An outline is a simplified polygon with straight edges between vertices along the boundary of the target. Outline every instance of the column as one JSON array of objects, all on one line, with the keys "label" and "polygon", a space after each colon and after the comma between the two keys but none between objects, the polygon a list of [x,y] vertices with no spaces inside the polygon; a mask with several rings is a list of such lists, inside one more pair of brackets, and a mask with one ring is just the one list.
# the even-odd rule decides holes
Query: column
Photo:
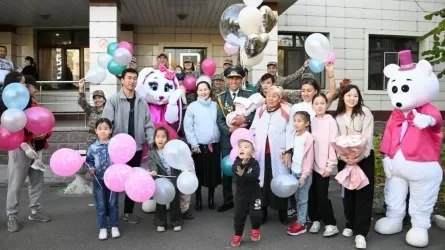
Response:
[{"label": "column", "polygon": [[16,62],[17,64],[16,55],[16,29],[14,26],[6,25],[0,25],[0,45],[5,46],[7,49],[7,59],[11,60],[14,64],[14,67],[18,68],[17,67]]},{"label": "column", "polygon": [[[89,46],[90,50],[90,67],[94,67],[98,66],[97,59],[100,54],[107,53],[107,47],[109,43],[118,41],[120,30],[120,23],[119,10],[117,4],[117,0],[90,0],[90,19],[89,26],[90,42]],[[108,98],[116,93],[120,86],[120,82],[116,77],[107,71],[107,78],[99,85],[90,85],[90,91],[91,93],[96,90],[100,90],[104,91],[106,97]]]}]

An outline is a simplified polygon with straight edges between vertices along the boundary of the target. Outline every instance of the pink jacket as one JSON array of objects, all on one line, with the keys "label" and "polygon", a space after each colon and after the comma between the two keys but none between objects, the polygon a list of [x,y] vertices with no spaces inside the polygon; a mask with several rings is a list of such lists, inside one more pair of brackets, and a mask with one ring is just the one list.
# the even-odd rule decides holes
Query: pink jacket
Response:
[{"label": "pink jacket", "polygon": [[331,145],[331,142],[338,137],[338,129],[336,121],[331,115],[327,114],[322,118],[317,117],[313,118],[311,124],[312,134],[314,137],[314,155],[315,153],[314,171],[322,175],[326,170],[332,173],[333,168],[337,166],[338,161],[336,153],[334,149]]},{"label": "pink jacket", "polygon": [[313,135],[309,133],[306,138],[304,146],[303,158],[301,166],[301,179],[305,181],[307,177],[312,174],[314,162],[314,139]]},{"label": "pink jacket", "polygon": [[402,140],[400,142],[400,128],[405,119],[403,112],[397,109],[394,109],[387,123],[380,148],[380,151],[392,159],[400,148],[406,160],[421,162],[439,161],[437,162],[441,163],[440,156],[442,141],[442,117],[440,112],[436,107],[429,103],[417,108],[418,113],[428,115],[432,117],[436,120],[436,125],[421,130],[413,125],[414,114],[410,112],[406,119],[408,122],[408,127]]}]

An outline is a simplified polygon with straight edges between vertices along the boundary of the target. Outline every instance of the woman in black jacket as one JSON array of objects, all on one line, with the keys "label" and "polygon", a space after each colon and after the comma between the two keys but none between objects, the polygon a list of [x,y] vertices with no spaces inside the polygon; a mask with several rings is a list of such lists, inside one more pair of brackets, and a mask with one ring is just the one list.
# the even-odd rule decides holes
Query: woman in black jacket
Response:
[{"label": "woman in black jacket", "polygon": [[23,69],[21,73],[24,75],[29,75],[33,76],[36,80],[39,80],[38,76],[38,72],[36,64],[34,58],[28,56],[26,57],[25,58],[25,65],[26,65]]}]

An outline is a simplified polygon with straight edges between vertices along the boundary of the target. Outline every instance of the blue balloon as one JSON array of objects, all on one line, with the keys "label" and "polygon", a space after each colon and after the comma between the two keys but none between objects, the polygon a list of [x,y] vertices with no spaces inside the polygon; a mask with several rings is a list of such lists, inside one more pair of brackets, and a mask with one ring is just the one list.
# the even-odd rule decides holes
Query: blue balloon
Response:
[{"label": "blue balloon", "polygon": [[314,59],[310,59],[309,63],[309,67],[312,72],[314,73],[318,73],[322,72],[325,68],[325,66],[323,62],[318,61]]},{"label": "blue balloon", "polygon": [[13,108],[17,109],[24,110],[29,103],[30,99],[30,95],[28,89],[23,84],[19,83],[11,83],[6,86],[3,90],[2,94],[2,98],[3,102],[8,109],[12,109]]},{"label": "blue balloon", "polygon": [[107,49],[107,53],[112,56],[114,55],[114,53],[116,50],[118,46],[118,42],[112,42],[108,45]]},{"label": "blue balloon", "polygon": [[232,163],[231,163],[229,155],[226,155],[221,161],[221,169],[224,175],[229,176],[233,176],[232,167]]},{"label": "blue balloon", "polygon": [[112,74],[118,76],[122,74],[123,70],[124,70],[128,67],[121,65],[117,64],[113,58],[108,64],[108,71]]}]

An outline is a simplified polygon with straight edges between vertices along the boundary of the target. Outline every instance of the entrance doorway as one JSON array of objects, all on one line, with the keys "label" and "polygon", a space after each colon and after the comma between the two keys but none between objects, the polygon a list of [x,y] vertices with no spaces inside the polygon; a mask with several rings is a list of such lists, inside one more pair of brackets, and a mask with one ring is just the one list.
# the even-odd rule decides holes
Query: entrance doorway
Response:
[{"label": "entrance doorway", "polygon": [[206,48],[178,48],[166,47],[164,50],[168,57],[169,64],[169,68],[173,69],[177,66],[180,65],[179,66],[183,67],[184,58],[189,56],[192,60],[195,66],[195,71],[199,73],[201,73],[200,66],[201,62],[206,58],[207,50]]}]

